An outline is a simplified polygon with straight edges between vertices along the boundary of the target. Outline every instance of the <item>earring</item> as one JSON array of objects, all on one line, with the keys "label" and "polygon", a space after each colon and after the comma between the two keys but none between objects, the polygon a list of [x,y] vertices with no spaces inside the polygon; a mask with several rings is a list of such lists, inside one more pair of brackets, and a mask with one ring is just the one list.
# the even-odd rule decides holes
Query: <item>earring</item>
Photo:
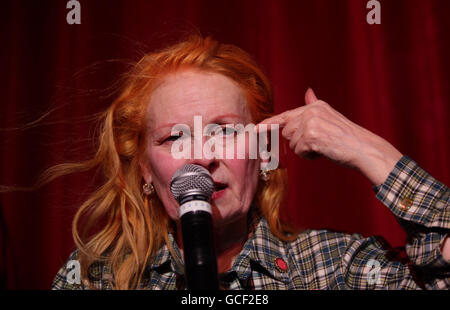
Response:
[{"label": "earring", "polygon": [[270,178],[270,172],[271,174],[270,170],[261,170],[260,173],[260,178],[264,181],[268,181]]},{"label": "earring", "polygon": [[143,190],[144,194],[148,196],[153,194],[155,190],[153,184],[149,183],[151,184],[145,183],[143,186]]}]

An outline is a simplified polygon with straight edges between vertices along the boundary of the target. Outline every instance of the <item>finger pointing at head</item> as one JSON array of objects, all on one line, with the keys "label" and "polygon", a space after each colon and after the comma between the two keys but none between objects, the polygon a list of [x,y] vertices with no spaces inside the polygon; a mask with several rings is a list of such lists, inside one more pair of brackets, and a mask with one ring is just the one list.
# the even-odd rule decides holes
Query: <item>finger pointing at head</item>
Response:
[{"label": "finger pointing at head", "polygon": [[285,127],[288,122],[297,117],[300,116],[303,111],[305,107],[306,106],[302,106],[295,109],[289,110],[268,118],[264,120],[255,126],[255,130],[256,132],[260,132],[264,130],[269,130],[271,129],[266,126],[262,126],[261,129],[259,126],[264,124],[268,125],[273,124],[278,124],[281,128]]}]

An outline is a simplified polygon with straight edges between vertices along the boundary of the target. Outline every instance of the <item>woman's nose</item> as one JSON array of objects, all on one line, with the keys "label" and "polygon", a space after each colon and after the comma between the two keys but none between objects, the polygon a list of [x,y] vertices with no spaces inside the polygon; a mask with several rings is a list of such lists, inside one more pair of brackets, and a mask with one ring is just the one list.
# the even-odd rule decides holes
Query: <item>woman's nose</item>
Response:
[{"label": "woman's nose", "polygon": [[208,142],[207,144],[208,138],[206,137],[203,137],[195,139],[194,138],[193,145],[194,150],[193,154],[193,158],[186,163],[192,164],[196,164],[202,166],[207,169],[211,174],[218,165],[218,160],[215,152],[211,152],[208,148]]}]

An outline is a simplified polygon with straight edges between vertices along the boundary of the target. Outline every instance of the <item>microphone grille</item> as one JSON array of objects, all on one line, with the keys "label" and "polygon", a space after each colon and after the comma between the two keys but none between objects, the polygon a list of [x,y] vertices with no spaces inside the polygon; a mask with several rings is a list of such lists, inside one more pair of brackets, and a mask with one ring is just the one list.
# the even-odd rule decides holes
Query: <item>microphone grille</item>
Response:
[{"label": "microphone grille", "polygon": [[171,191],[175,199],[180,203],[186,197],[190,195],[202,195],[209,201],[214,191],[214,183],[211,175],[208,170],[201,166],[193,164],[187,164],[178,169],[174,174],[171,181]]}]

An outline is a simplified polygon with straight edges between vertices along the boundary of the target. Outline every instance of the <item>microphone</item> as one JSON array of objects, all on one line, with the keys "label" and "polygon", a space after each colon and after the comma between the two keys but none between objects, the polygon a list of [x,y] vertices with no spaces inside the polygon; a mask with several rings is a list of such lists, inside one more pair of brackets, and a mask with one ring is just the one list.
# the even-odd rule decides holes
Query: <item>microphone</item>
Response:
[{"label": "microphone", "polygon": [[212,212],[210,202],[211,197],[214,191],[214,183],[211,175],[208,170],[199,165],[187,164],[178,169],[173,176],[171,182],[171,192],[180,205],[179,212],[180,217],[184,252],[185,273],[187,288],[191,290],[219,290],[216,254],[213,242],[212,219]]}]

